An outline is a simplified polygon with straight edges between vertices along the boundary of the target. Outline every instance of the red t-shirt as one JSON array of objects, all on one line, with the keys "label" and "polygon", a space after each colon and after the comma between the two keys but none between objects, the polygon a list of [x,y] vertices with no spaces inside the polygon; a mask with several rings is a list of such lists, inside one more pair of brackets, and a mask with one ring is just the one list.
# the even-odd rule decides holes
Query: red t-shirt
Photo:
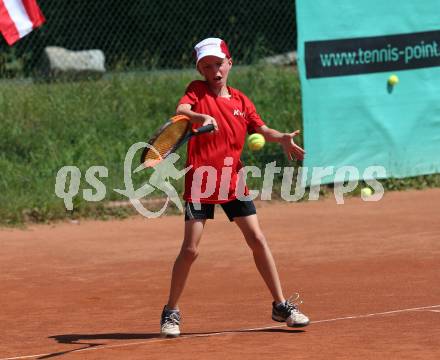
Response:
[{"label": "red t-shirt", "polygon": [[[217,96],[209,89],[208,84],[204,81],[197,80],[190,83],[178,104],[192,104],[192,110],[198,113],[210,115],[216,119],[219,131],[192,137],[187,146],[187,166],[193,165],[191,169],[185,176],[185,188],[184,199],[191,202],[210,203],[223,203],[237,198],[236,189],[239,171],[242,167],[240,157],[245,141],[247,133],[254,133],[257,129],[265,124],[258,114],[254,105],[243,93],[236,89],[228,87],[230,98]],[[247,195],[247,187],[243,193]],[[195,129],[201,125],[194,125]]]}]

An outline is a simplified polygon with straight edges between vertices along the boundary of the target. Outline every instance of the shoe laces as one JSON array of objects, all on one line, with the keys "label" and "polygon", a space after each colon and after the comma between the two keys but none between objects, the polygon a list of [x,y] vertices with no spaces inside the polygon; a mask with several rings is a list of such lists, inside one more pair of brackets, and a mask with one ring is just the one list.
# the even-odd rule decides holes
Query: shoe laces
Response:
[{"label": "shoe laces", "polygon": [[300,298],[300,294],[298,293],[294,293],[293,295],[288,298],[285,302],[285,305],[288,310],[292,312],[292,311],[299,312],[299,304],[300,306],[303,302]]},{"label": "shoe laces", "polygon": [[174,312],[173,312],[166,315],[165,314],[164,320],[164,324],[171,325],[169,326],[179,325],[180,321],[180,318],[178,314]]}]

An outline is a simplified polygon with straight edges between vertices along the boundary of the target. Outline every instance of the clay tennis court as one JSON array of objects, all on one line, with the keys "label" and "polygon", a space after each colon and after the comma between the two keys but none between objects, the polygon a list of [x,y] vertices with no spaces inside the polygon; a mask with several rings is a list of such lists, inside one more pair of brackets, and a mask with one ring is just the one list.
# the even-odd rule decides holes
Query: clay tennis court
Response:
[{"label": "clay tennis court", "polygon": [[312,320],[311,326],[299,329],[290,329],[270,319],[271,299],[257,272],[250,252],[236,227],[228,222],[221,209],[216,209],[216,220],[208,223],[201,245],[201,253],[193,268],[180,304],[183,316],[182,337],[175,339],[162,339],[158,337],[160,312],[167,297],[171,267],[179,249],[183,224],[182,216],[170,216],[157,219],[133,218],[121,221],[83,221],[79,224],[65,223],[30,227],[26,230],[0,230],[1,295],[0,300],[0,359],[328,359],[440,359],[440,189],[418,191],[390,192],[379,202],[364,202],[358,198],[349,198],[344,205],[336,205],[334,198],[305,203],[258,203],[260,220],[277,262],[286,295],[299,290],[304,301],[301,308]]}]

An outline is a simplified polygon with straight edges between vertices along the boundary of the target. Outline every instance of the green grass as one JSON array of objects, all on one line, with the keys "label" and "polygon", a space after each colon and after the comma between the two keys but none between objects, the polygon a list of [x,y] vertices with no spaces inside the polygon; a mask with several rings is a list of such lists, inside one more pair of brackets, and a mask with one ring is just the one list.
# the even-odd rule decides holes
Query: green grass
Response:
[{"label": "green grass", "polygon": [[[14,224],[29,220],[41,222],[67,217],[88,216],[101,216],[104,212],[102,204],[87,203],[82,197],[82,190],[90,187],[84,180],[85,171],[92,165],[102,165],[108,168],[109,176],[102,180],[107,189],[105,201],[122,200],[122,196],[112,190],[116,188],[123,189],[123,163],[126,152],[133,143],[146,140],[164,120],[174,113],[177,102],[182,95],[188,83],[197,75],[195,71],[158,72],[115,75],[99,81],[68,83],[0,83],[0,174],[0,224]],[[291,69],[269,68],[237,68],[231,74],[231,85],[240,88],[250,96],[258,106],[260,112],[270,125],[285,130],[300,127],[299,100],[299,85],[295,72]],[[54,194],[56,173],[64,165],[76,165],[82,173],[80,192],[74,199],[75,208],[73,212],[66,211],[62,200]],[[276,153],[282,160],[282,155],[277,147],[269,146],[257,157],[261,158]],[[133,178],[136,189],[147,176],[141,174]],[[253,159],[253,155],[245,153],[244,156]],[[175,185],[181,190],[182,182]]]},{"label": "green grass", "polygon": [[[107,208],[104,204],[110,201],[126,199],[112,190],[125,188],[123,178],[123,163],[126,152],[133,143],[146,140],[174,111],[177,102],[189,82],[197,75],[195,71],[115,74],[98,81],[67,83],[23,83],[5,82],[0,84],[0,224],[5,225],[21,224],[26,221],[47,222],[55,219],[85,217],[126,216],[134,212],[129,208]],[[251,67],[235,67],[230,75],[230,85],[239,88],[253,100],[259,112],[268,125],[283,131],[301,129],[300,88],[297,75],[293,68],[255,66]],[[66,211],[62,200],[54,194],[56,173],[64,165],[76,165],[82,172],[79,194],[74,198],[74,211]],[[108,177],[101,179],[107,190],[104,201],[97,203],[85,202],[81,191],[90,187],[84,179],[85,172],[91,165],[101,165],[108,168]],[[287,165],[286,160],[278,145],[269,144],[257,153],[251,153],[245,148],[243,159],[245,163],[260,166],[270,161],[277,161],[278,166]],[[440,185],[439,175],[416,178],[384,181],[385,189],[425,188]],[[133,176],[136,190],[148,177],[143,173]],[[249,186],[260,186],[259,180],[252,180]],[[183,186],[181,181],[175,184],[180,192]],[[180,165],[184,165],[182,156]]]}]

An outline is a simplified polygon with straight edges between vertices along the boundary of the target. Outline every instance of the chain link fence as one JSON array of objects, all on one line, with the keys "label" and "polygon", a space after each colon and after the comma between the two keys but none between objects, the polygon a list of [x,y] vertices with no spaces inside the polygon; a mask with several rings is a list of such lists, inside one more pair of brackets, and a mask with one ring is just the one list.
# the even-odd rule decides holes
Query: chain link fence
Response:
[{"label": "chain link fence", "polygon": [[257,1],[253,0],[224,0],[220,2],[214,2],[203,0],[133,0],[127,1],[115,0],[101,1],[79,0],[39,0],[39,4],[47,20],[44,25],[10,48],[2,38],[0,45],[0,78],[28,77],[37,74],[41,66],[44,49],[49,46],[56,46],[75,51],[79,50],[98,49],[102,50],[105,56],[105,66],[107,71],[121,71],[145,69],[180,69],[193,66],[192,51],[194,44],[205,37],[221,37],[227,41],[236,64],[251,64],[264,57],[290,52],[296,49],[296,28],[294,0]]}]

